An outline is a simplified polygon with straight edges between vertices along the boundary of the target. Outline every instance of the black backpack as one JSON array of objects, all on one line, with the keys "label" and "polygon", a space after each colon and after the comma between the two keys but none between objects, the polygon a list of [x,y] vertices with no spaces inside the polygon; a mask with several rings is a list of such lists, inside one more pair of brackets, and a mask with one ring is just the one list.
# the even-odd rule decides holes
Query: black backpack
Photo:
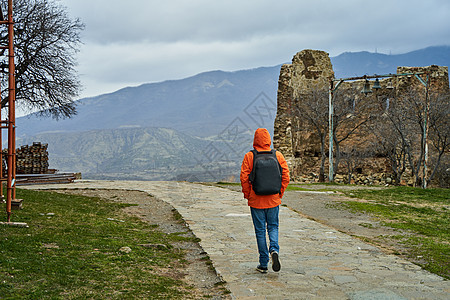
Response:
[{"label": "black backpack", "polygon": [[282,169],[277,159],[276,154],[276,150],[258,152],[257,150],[252,150],[253,156],[253,168],[249,176],[249,180],[256,195],[271,195],[280,193],[281,189],[282,175]]}]

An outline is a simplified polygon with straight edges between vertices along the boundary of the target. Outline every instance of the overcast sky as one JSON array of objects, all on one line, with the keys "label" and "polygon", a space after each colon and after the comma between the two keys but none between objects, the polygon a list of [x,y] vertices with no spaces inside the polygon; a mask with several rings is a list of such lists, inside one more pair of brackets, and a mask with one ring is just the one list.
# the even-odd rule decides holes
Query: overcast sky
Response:
[{"label": "overcast sky", "polygon": [[58,0],[64,5],[72,18],[79,18],[87,26],[82,34],[83,45],[78,56],[78,69],[84,89],[80,97],[94,96],[114,91],[127,86],[134,86],[145,83],[184,78],[206,71],[217,70],[231,71],[266,66],[272,66],[291,61],[294,54],[304,49],[318,49],[326,51],[333,57],[347,51],[364,51],[397,54],[437,45],[450,45],[450,0],[248,0]]}]

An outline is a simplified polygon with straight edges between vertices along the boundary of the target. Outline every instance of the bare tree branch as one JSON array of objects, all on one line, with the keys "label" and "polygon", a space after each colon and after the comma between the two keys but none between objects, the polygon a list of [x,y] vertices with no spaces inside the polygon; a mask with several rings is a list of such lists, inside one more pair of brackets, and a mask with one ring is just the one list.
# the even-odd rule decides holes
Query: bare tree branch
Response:
[{"label": "bare tree branch", "polygon": [[[81,86],[75,70],[76,63],[75,56],[81,43],[80,34],[84,27],[79,19],[72,20],[66,12],[65,8],[50,0],[14,0],[15,44],[16,76],[16,98],[18,105],[25,109],[32,110],[40,110],[42,115],[49,115],[55,118],[65,118],[76,114],[74,99],[78,94]],[[1,84],[2,100],[2,107],[7,106],[7,82],[3,80]],[[6,28],[0,28],[0,44],[5,44],[8,37]],[[0,61],[0,72],[7,74],[7,61]]]}]

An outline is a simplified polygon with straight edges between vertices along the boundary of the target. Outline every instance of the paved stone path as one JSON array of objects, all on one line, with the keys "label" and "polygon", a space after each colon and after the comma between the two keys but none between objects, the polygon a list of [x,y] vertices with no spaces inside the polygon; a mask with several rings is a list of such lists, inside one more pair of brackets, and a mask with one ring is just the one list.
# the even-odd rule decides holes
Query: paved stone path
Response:
[{"label": "paved stone path", "polygon": [[286,207],[280,209],[280,258],[282,269],[277,274],[269,268],[269,274],[261,274],[255,271],[258,259],[256,244],[249,208],[241,193],[217,187],[189,183],[171,182],[129,181],[79,181],[71,184],[24,186],[31,189],[78,188],[124,189],[144,191],[173,205],[184,218],[196,236],[201,239],[200,244],[210,257],[218,273],[226,282],[234,299],[411,299],[450,299],[450,283],[438,276],[430,273],[411,263],[393,255],[387,255],[375,247],[328,227],[300,216]]}]

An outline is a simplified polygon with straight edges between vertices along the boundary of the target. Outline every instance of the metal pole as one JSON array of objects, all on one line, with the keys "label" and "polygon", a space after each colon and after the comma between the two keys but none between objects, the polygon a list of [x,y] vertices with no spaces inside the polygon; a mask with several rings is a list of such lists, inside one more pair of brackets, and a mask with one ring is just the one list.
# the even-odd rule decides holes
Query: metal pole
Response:
[{"label": "metal pole", "polygon": [[333,158],[333,111],[334,113],[333,104],[333,80],[330,80],[329,99],[329,182],[333,182],[334,181]]},{"label": "metal pole", "polygon": [[429,116],[429,91],[430,77],[428,73],[427,75],[427,79],[425,89],[426,87],[424,111],[425,116],[424,121],[424,152],[423,173],[423,182],[422,186],[425,190],[427,187],[427,173],[428,151],[428,128],[429,124],[428,120]]},{"label": "metal pole", "polygon": [[11,202],[15,192],[15,121],[15,76],[14,49],[13,36],[14,32],[13,27],[13,0],[8,0],[8,59],[9,57],[8,65],[9,69],[8,82],[9,87],[8,100],[9,109],[8,110],[9,117],[8,128],[8,166],[7,189],[7,221],[10,222],[11,212]]},{"label": "metal pole", "polygon": [[429,124],[428,120],[429,116],[429,94],[430,76],[429,72],[426,72],[427,78],[425,82],[420,76],[418,76],[419,73],[415,74],[415,76],[424,86],[426,91],[425,96],[424,111],[424,115],[423,138],[423,151],[424,155],[423,162],[423,171],[422,188],[426,189],[427,188],[427,184],[426,180],[427,174],[428,151],[428,128]]}]

